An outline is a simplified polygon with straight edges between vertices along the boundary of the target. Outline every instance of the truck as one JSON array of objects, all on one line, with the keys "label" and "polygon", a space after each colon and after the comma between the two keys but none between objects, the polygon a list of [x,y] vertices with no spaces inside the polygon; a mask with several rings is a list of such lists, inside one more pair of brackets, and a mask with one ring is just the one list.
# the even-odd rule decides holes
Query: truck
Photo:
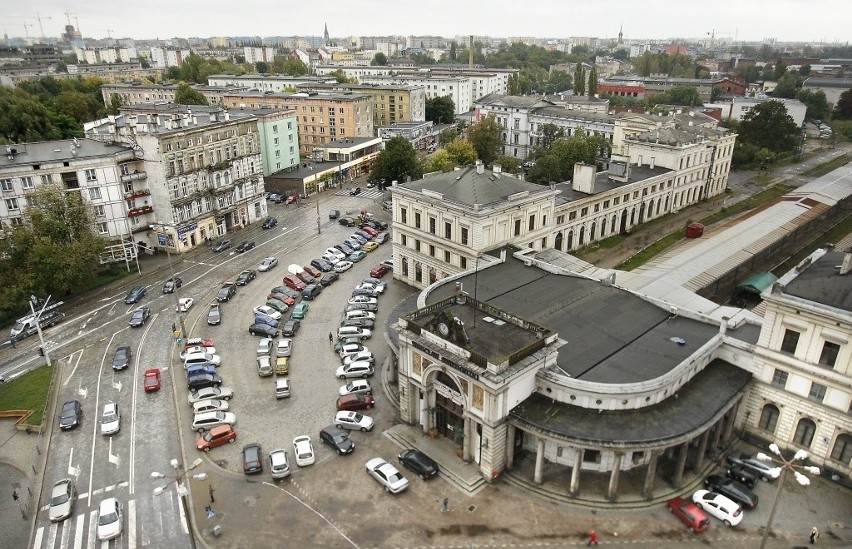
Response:
[{"label": "truck", "polygon": [[[22,340],[37,333],[36,320],[34,316],[30,315],[19,319],[11,330],[10,336],[17,340]],[[39,320],[39,323],[42,329],[54,326],[65,319],[65,314],[55,310],[51,310],[42,313]]]}]

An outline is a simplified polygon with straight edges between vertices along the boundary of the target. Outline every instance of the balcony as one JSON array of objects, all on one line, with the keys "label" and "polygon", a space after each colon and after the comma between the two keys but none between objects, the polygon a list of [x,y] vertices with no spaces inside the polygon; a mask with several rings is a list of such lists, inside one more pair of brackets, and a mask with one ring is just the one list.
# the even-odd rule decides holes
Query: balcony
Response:
[{"label": "balcony", "polygon": [[143,171],[134,170],[134,173],[121,175],[120,179],[122,183],[133,181],[138,181],[143,180],[147,178],[147,173]]},{"label": "balcony", "polygon": [[128,211],[128,217],[136,217],[147,214],[153,212],[153,207],[149,205],[144,206],[132,208]]},{"label": "balcony", "polygon": [[127,192],[126,191],[124,195],[125,199],[132,199],[150,196],[151,194],[150,190],[144,189],[139,190],[135,190]]}]

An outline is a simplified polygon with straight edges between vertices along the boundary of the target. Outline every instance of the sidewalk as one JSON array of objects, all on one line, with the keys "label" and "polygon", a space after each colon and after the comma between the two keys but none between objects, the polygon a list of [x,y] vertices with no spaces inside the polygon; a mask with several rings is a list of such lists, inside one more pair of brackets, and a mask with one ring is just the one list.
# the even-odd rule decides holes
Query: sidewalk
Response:
[{"label": "sidewalk", "polygon": [[[29,542],[31,526],[37,512],[36,508],[41,487],[44,460],[49,429],[43,434],[15,430],[16,417],[0,421],[0,492],[3,502],[0,507],[0,547],[27,547]],[[13,500],[13,492],[18,492],[18,501]]]}]

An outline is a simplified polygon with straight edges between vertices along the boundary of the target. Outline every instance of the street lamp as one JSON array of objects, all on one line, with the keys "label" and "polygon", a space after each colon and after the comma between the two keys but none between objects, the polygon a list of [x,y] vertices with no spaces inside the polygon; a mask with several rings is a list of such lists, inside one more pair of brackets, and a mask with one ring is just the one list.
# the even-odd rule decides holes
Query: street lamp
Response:
[{"label": "street lamp", "polygon": [[764,549],[767,541],[769,533],[785,482],[788,471],[792,471],[797,482],[804,487],[810,485],[810,479],[796,469],[798,467],[812,474],[820,476],[820,469],[814,466],[798,465],[796,461],[804,461],[808,456],[808,452],[801,449],[797,450],[794,456],[790,459],[786,459],[781,453],[781,451],[777,444],[773,443],[769,445],[770,451],[775,454],[776,458],[763,453],[757,453],[756,458],[764,461],[768,461],[779,465],[781,472],[772,507],[769,515],[760,547]]},{"label": "street lamp", "polygon": [[[161,229],[164,231],[165,238],[165,248],[167,255],[167,259],[172,280],[175,281],[176,277],[169,248],[169,240],[171,236],[168,232],[165,232],[166,227],[174,228],[174,226],[161,223],[150,224],[150,229],[157,231]],[[176,298],[176,309],[181,330],[181,336],[186,337],[187,333],[185,325],[185,320],[180,305],[180,298],[178,293],[178,289],[175,284],[173,292]]]},{"label": "street lamp", "polygon": [[[170,463],[175,472],[168,474],[153,471],[150,475],[152,479],[170,478],[170,480],[166,485],[155,488],[154,493],[155,496],[161,495],[169,486],[173,482],[175,483],[177,492],[179,496],[184,497],[188,494],[184,482],[187,471],[191,471],[203,463],[202,458],[198,458],[185,470],[181,467],[178,459],[172,459]],[[207,473],[192,474],[192,479],[201,480],[207,480]]]},{"label": "street lamp", "polygon": [[36,327],[44,357],[49,368],[52,366],[51,360],[43,338],[43,334],[40,323],[40,318],[47,307],[52,296],[49,295],[45,300],[41,308],[37,314],[34,307],[38,304],[38,300],[35,296],[31,296],[29,303]]}]

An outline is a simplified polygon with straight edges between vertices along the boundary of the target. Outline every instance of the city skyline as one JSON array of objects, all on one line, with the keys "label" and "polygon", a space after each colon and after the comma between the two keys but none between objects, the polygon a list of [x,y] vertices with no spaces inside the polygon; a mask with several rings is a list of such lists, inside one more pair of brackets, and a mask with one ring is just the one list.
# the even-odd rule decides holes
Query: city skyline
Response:
[{"label": "city skyline", "polygon": [[194,37],[321,36],[327,24],[331,37],[432,35],[450,38],[457,36],[526,37],[561,39],[572,37],[590,37],[615,40],[622,27],[625,40],[709,39],[712,32],[715,41],[756,41],[849,43],[845,17],[831,17],[848,11],[848,3],[840,0],[824,0],[815,11],[814,5],[804,0],[756,0],[748,3],[720,0],[710,8],[705,4],[658,0],[650,12],[647,4],[620,0],[600,0],[591,14],[589,4],[573,0],[535,0],[520,10],[507,0],[493,0],[487,4],[487,11],[474,3],[463,3],[440,0],[410,7],[390,0],[368,0],[342,5],[311,5],[287,0],[270,8],[270,3],[247,0],[240,3],[237,18],[227,12],[235,10],[235,3],[221,0],[208,0],[200,10],[198,3],[182,0],[151,0],[137,13],[129,13],[121,8],[139,5],[121,1],[91,0],[76,9],[65,0],[42,0],[34,8],[19,7],[0,17],[4,34],[10,37],[41,37],[58,37],[69,20],[87,38],[161,39]]}]

